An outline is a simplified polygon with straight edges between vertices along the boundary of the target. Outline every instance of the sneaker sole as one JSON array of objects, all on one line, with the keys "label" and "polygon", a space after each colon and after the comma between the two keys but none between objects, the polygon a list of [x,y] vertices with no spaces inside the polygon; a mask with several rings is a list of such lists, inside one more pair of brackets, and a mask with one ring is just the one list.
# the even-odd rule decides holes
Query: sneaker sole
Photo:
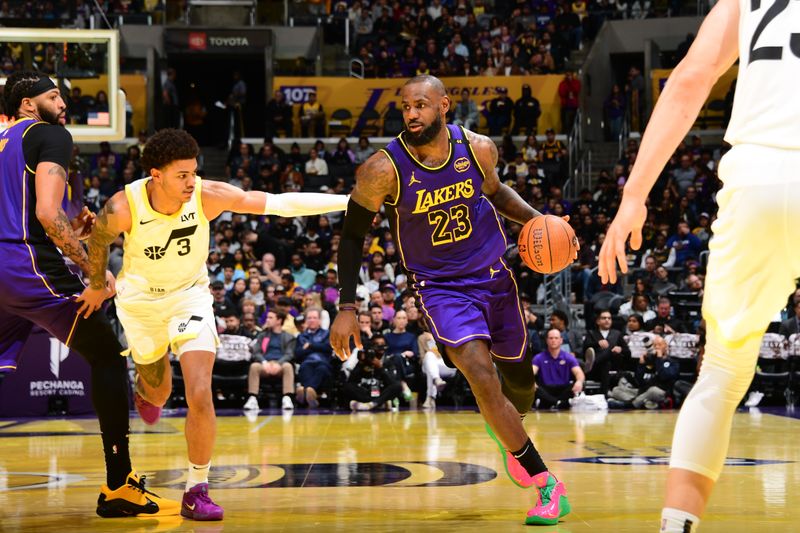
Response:
[{"label": "sneaker sole", "polygon": [[143,506],[135,504],[123,499],[115,499],[98,503],[96,510],[97,515],[104,518],[115,518],[141,516],[151,517],[162,516],[175,516],[180,514],[180,508],[176,506],[173,510],[167,509],[161,509],[155,504]]},{"label": "sneaker sole", "polygon": [[559,508],[560,510],[558,518],[554,519],[547,519],[539,517],[526,517],[525,524],[528,525],[557,525],[560,519],[567,515],[571,512],[571,506],[566,496],[562,495],[559,499]]},{"label": "sneaker sole", "polygon": [[181,507],[180,514],[182,517],[196,521],[219,521],[223,520],[223,515],[222,513],[218,516],[213,515],[209,516],[196,515],[196,514]]},{"label": "sneaker sole", "polygon": [[508,477],[517,487],[526,489],[531,487],[523,485],[516,481],[509,471],[507,461],[507,455],[506,451],[504,447],[497,436],[493,432],[490,426],[486,423],[485,427],[488,434],[497,445],[503,459],[504,468]]}]

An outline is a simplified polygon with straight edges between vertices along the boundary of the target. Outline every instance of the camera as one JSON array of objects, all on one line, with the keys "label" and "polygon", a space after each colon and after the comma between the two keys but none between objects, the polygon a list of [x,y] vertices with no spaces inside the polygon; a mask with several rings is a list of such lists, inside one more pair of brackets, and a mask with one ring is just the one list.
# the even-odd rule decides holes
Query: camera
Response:
[{"label": "camera", "polygon": [[651,349],[646,352],[646,353],[644,357],[644,361],[646,365],[651,366],[655,365],[658,359],[658,356],[655,350]]}]

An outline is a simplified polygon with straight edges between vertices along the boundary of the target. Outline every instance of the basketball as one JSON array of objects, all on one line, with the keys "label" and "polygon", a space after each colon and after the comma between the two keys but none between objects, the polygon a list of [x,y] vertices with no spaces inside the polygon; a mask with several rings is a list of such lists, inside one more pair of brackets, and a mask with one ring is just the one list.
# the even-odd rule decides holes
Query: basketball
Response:
[{"label": "basketball", "polygon": [[518,245],[519,255],[527,266],[536,272],[544,274],[552,274],[562,270],[572,263],[577,249],[577,238],[571,226],[560,217],[551,215],[542,215],[529,220],[524,226],[519,236]]}]

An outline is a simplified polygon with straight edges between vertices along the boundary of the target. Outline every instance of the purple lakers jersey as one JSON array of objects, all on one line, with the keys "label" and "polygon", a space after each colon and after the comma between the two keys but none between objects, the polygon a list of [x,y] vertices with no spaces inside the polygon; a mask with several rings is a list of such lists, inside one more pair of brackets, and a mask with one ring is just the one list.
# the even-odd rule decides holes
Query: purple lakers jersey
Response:
[{"label": "purple lakers jersey", "polygon": [[398,195],[388,212],[398,244],[401,259],[407,270],[419,280],[460,277],[486,270],[495,265],[506,249],[505,231],[491,202],[481,192],[484,176],[462,128],[458,126],[447,125],[451,150],[446,161],[437,168],[426,167],[416,160],[400,136],[388,144],[384,151],[393,163],[398,179]]},{"label": "purple lakers jersey", "polygon": [[[36,216],[35,171],[26,165],[23,149],[23,139],[28,130],[38,123],[32,119],[22,119],[14,123],[0,135],[0,189],[2,196],[0,203],[0,242],[19,243],[28,242],[33,244],[51,242]],[[66,211],[68,207],[68,196],[66,193],[62,206]]]}]

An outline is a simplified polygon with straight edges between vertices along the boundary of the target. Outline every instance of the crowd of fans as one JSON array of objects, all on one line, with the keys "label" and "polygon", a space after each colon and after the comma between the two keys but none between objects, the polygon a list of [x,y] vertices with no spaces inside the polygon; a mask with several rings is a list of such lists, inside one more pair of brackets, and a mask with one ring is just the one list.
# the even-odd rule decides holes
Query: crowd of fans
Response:
[{"label": "crowd of fans", "polygon": [[[506,221],[509,246],[506,259],[516,275],[530,335],[530,352],[538,357],[539,407],[568,407],[571,395],[586,391],[608,395],[613,405],[655,408],[679,402],[692,381],[704,335],[699,309],[703,293],[705,257],[715,211],[715,195],[720,186],[715,167],[725,148],[704,146],[697,136],[679,146],[651,194],[641,250],[629,252],[630,273],[615,284],[604,284],[597,275],[597,255],[638,151],[637,142],[630,140],[622,159],[609,171],[601,171],[593,190],[585,189],[571,202],[562,196],[565,148],[550,131],[542,144],[530,135],[521,147],[506,136],[499,145],[498,176],[539,212],[569,217],[580,244],[579,257],[570,268],[573,305],[564,303],[550,311],[547,323],[541,313],[544,296],[542,277],[523,266],[514,246],[521,227]],[[225,214],[213,222],[213,240],[207,263],[222,342],[219,359],[234,364],[241,378],[232,391],[240,402],[246,390],[250,408],[264,403],[264,384],[279,383],[282,407],[329,405],[366,409],[416,402],[432,408],[443,390],[461,394],[466,386],[446,363],[428,328],[400,261],[386,216],[379,213],[364,244],[357,301],[364,350],[359,350],[343,365],[333,355],[327,338],[338,300],[337,257],[342,213],[299,219]],[[352,185],[352,172],[375,150],[365,137],[354,150],[343,138],[334,149],[319,141],[305,155],[296,144],[287,153],[268,140],[257,152],[245,143],[230,154],[226,179],[239,187],[274,192],[306,190],[348,193]],[[85,181],[84,201],[95,210],[125,184],[144,175],[139,162],[144,136],[123,155],[115,154],[105,142],[98,154],[86,159],[76,150],[70,180]],[[112,271],[121,266],[120,240],[111,253]],[[692,346],[675,361],[673,343]],[[567,360],[554,374],[549,358]],[[230,389],[221,388],[218,399],[231,398]],[[347,165],[348,173],[338,174],[329,170]]]}]

